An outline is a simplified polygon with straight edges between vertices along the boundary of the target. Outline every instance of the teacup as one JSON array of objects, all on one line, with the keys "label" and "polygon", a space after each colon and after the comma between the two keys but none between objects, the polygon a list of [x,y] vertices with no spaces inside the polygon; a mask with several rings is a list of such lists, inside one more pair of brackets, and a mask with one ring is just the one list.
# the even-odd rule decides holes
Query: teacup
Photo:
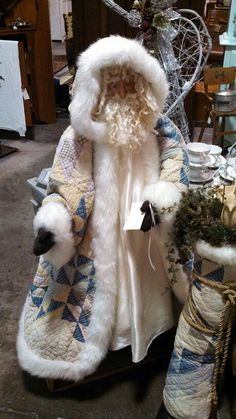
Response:
[{"label": "teacup", "polygon": [[189,180],[192,181],[201,181],[203,177],[203,174],[204,172],[202,167],[190,165],[189,168]]},{"label": "teacup", "polygon": [[210,151],[210,145],[205,143],[193,142],[191,142],[187,144],[187,146],[189,157],[190,162],[194,163],[195,164],[203,165],[206,161],[206,159]]},{"label": "teacup", "polygon": [[211,157],[212,163],[213,164],[219,164],[221,162],[221,158],[222,148],[216,145],[210,145],[210,149],[209,156]]}]

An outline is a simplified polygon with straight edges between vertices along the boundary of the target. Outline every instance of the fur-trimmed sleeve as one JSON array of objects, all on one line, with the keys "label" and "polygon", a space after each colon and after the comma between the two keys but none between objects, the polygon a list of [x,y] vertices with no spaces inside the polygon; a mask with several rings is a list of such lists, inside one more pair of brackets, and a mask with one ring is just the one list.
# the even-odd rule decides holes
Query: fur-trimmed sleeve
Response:
[{"label": "fur-trimmed sleeve", "polygon": [[156,130],[158,135],[160,147],[161,169],[160,176],[160,180],[166,181],[174,183],[181,192],[185,192],[188,188],[189,182],[188,175],[188,171],[189,163],[187,149],[183,138],[179,130],[175,125],[167,116],[161,115],[158,120],[155,130]]},{"label": "fur-trimmed sleeve", "polygon": [[159,161],[160,173],[158,181],[154,180],[145,186],[143,197],[146,200],[150,201],[159,212],[163,214],[161,217],[162,220],[168,220],[173,218],[174,210],[176,210],[181,199],[182,194],[187,191],[189,182],[188,177],[188,165],[189,165],[187,149],[181,134],[178,129],[169,118],[160,114],[155,130],[159,147]]},{"label": "fur-trimmed sleeve", "polygon": [[53,164],[50,175],[47,193],[48,195],[43,202],[43,206],[50,202],[60,202],[64,204],[68,211],[73,221],[73,230],[75,234],[75,244],[78,244],[83,236],[86,222],[91,212],[94,198],[94,183],[92,177],[92,146],[91,142],[85,139],[78,138],[70,125],[63,134],[58,144]]}]

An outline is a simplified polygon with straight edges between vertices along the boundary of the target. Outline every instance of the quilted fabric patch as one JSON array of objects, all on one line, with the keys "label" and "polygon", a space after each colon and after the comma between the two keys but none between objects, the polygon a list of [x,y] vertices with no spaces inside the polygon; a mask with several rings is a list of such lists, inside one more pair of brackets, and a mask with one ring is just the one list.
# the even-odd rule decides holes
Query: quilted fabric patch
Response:
[{"label": "quilted fabric patch", "polygon": [[93,299],[95,292],[95,268],[92,260],[84,256],[80,255],[76,260],[61,268],[58,272],[48,263],[44,267],[44,275],[47,275],[47,271],[51,266],[51,280],[47,286],[32,285],[30,294],[32,303],[39,308],[37,315],[34,321],[35,325],[45,317],[56,317],[68,322],[71,324],[70,330],[71,332],[73,327],[73,338],[83,343],[86,339],[86,330],[89,325],[91,315]]}]

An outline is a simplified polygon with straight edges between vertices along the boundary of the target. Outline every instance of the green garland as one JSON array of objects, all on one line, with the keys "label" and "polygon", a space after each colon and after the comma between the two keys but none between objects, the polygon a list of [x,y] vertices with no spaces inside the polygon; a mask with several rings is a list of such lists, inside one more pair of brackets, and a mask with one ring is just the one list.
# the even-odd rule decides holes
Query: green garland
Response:
[{"label": "green garland", "polygon": [[150,4],[150,1],[146,0],[144,3],[142,0],[134,0],[132,7],[133,10],[137,10],[141,15],[143,20],[145,23],[144,27],[146,32],[148,30],[152,32],[156,32],[158,30],[162,30],[168,27],[170,23],[169,19],[163,11],[159,11],[158,13],[154,13]]},{"label": "green garland", "polygon": [[158,29],[163,29],[167,28],[169,24],[169,20],[162,11],[158,13],[154,14],[153,19],[151,25],[153,28]]},{"label": "green garland", "polygon": [[236,245],[236,228],[224,226],[221,220],[221,215],[223,206],[224,198],[221,199],[217,197],[218,190],[211,189],[203,192],[200,190],[192,191],[190,190],[187,195],[182,198],[178,209],[173,227],[172,238],[173,245],[178,249],[180,259],[180,263],[185,263],[191,256],[192,246],[199,240],[204,240],[213,246]]}]

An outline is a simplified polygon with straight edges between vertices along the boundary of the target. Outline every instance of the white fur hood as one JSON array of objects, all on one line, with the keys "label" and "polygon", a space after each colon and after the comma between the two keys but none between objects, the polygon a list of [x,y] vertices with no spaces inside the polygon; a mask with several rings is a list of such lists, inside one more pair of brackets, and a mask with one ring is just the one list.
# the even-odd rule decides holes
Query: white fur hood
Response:
[{"label": "white fur hood", "polygon": [[159,113],[163,110],[165,101],[168,94],[168,85],[165,74],[157,60],[149,54],[145,48],[136,40],[126,38],[112,35],[112,36],[100,39],[94,43],[84,52],[79,56],[77,64],[78,69],[76,75],[73,87],[73,97],[69,108],[71,119],[71,124],[77,134],[94,141],[103,141],[105,134],[105,124],[100,122],[95,122],[91,117],[93,109],[95,108],[100,91],[101,73],[102,68],[113,65],[121,65],[125,64],[129,66],[136,72],[142,75],[151,85],[155,96],[159,104]]}]

